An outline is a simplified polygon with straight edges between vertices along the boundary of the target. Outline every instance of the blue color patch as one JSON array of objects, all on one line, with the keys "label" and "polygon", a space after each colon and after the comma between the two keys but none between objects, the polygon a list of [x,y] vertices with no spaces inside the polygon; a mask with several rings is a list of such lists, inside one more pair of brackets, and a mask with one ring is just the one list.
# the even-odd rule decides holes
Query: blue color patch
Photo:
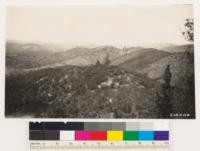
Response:
[{"label": "blue color patch", "polygon": [[152,141],[154,140],[154,132],[152,131],[139,131],[138,134],[139,140]]}]

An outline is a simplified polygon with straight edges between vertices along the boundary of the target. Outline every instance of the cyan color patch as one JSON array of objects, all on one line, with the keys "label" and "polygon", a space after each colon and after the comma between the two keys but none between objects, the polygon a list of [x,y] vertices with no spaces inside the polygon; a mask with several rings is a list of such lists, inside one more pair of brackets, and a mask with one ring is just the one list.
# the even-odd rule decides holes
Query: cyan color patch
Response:
[{"label": "cyan color patch", "polygon": [[154,140],[154,132],[152,131],[140,131],[139,130],[138,135],[139,140],[151,141]]}]

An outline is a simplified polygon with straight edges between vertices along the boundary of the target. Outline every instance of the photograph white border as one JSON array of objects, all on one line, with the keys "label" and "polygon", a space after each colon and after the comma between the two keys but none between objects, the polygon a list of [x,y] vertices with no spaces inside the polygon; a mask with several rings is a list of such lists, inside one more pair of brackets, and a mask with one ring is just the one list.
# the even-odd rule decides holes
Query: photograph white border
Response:
[{"label": "photograph white border", "polygon": [[[199,18],[197,14],[197,6],[200,2],[196,0],[124,0],[123,2],[120,0],[113,1],[95,0],[85,0],[87,1],[75,0],[76,1],[68,0],[63,1],[57,0],[46,0],[45,2],[41,0],[7,0],[4,4],[3,8],[4,12],[1,17],[2,18],[4,23],[2,24],[3,28],[0,29],[3,36],[2,36],[0,40],[1,48],[1,53],[4,55],[1,55],[0,61],[1,68],[0,73],[0,79],[1,79],[0,84],[1,90],[4,90],[0,93],[2,101],[1,99],[2,106],[1,104],[0,112],[3,111],[0,115],[5,118],[5,39],[5,34],[6,28],[5,24],[6,16],[5,10],[6,12],[6,6],[15,5],[15,6],[20,5],[18,6],[25,5],[41,5],[45,6],[52,5],[128,5],[126,4],[133,5],[158,5],[179,4],[192,4],[194,7],[194,19],[195,33],[194,38],[195,38],[194,42],[195,54],[195,65],[200,64],[200,63],[197,62],[200,55],[195,51],[198,50],[199,46],[197,41],[199,40],[198,35],[197,36],[199,29],[198,31]],[[117,121],[132,121],[143,120],[147,121],[158,120],[164,120],[162,119],[144,119],[146,118],[138,119],[108,119],[100,118],[102,119],[94,118],[42,118],[6,118],[9,119],[17,119],[39,121],[51,120],[52,121],[64,121],[68,120],[73,121]],[[200,72],[197,67],[196,65],[195,68],[195,78],[196,90],[198,89],[198,85],[197,84],[198,80],[197,78]],[[195,104],[197,107],[198,94],[197,90],[196,93]],[[196,109],[196,119],[198,115],[198,114]],[[189,119],[184,119],[187,120]]]},{"label": "photograph white border", "polygon": [[[181,150],[181,151],[194,150],[199,150],[199,137],[200,133],[199,129],[200,121],[199,117],[200,113],[200,93],[197,91],[200,90],[200,73],[200,50],[200,32],[200,0],[83,0],[36,0],[0,0],[0,61],[0,122],[0,132],[3,137],[4,141],[1,146],[0,149],[5,150],[26,151],[26,146],[24,140],[26,140],[26,128],[29,126],[25,124],[29,121],[75,121],[120,121],[124,122],[131,121],[159,121],[162,119],[99,119],[55,119],[51,118],[47,119],[40,118],[28,119],[14,119],[10,118],[5,120],[4,110],[5,100],[5,16],[6,18],[5,9],[6,5],[62,5],[81,4],[85,5],[96,4],[102,5],[125,4],[186,4],[194,4],[194,20],[195,32],[194,36],[195,46],[194,44],[195,50],[195,91],[196,99],[195,97],[196,109],[196,120],[170,120],[173,125],[172,127],[173,131],[173,139],[174,141],[172,149],[176,151]],[[6,129],[13,133],[14,132],[17,134],[11,138],[8,134],[5,138],[6,133],[7,135]],[[184,135],[185,136],[193,138],[191,141],[184,139]],[[12,142],[12,144],[9,143]]]}]

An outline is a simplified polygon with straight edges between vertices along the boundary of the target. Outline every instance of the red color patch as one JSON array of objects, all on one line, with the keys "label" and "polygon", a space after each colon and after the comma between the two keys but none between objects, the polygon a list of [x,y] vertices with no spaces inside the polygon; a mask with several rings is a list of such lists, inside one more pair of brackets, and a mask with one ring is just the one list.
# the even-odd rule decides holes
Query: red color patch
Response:
[{"label": "red color patch", "polygon": [[107,131],[91,131],[91,139],[94,140],[107,140]]}]

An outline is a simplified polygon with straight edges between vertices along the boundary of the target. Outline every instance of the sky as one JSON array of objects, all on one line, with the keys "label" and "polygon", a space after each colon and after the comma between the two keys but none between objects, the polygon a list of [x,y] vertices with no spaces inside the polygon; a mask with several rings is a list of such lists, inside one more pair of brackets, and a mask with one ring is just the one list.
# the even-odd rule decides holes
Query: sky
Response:
[{"label": "sky", "polygon": [[181,33],[184,25],[185,19],[193,17],[193,9],[192,5],[171,5],[166,5],[59,5],[37,5],[7,6],[6,23],[6,39],[9,39],[21,41],[37,42],[54,43],[64,43],[70,45],[82,45],[86,46],[93,45],[111,45],[120,47],[125,46],[132,46],[136,44],[153,43],[164,43],[183,44],[188,42],[183,37]]}]

